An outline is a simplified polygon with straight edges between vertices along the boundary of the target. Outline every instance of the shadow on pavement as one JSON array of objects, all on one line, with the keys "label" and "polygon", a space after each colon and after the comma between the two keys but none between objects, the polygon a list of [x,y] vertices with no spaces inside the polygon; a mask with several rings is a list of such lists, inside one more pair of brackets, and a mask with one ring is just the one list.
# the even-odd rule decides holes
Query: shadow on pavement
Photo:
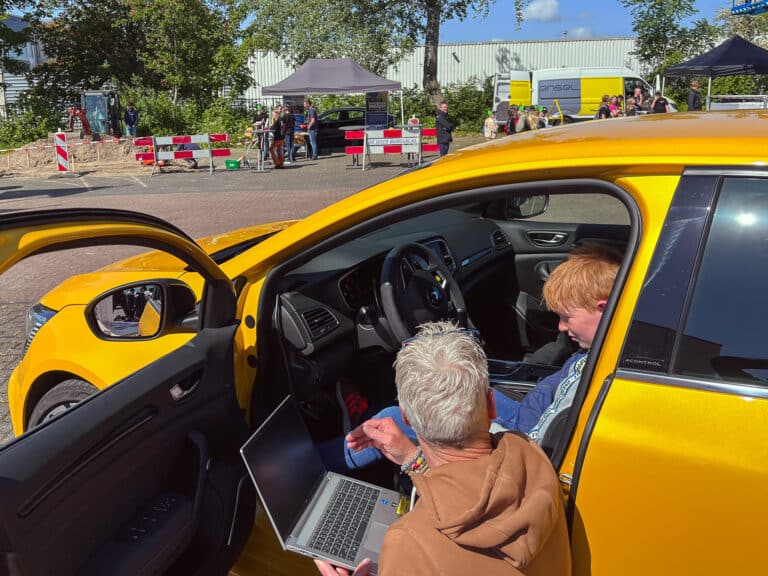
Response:
[{"label": "shadow on pavement", "polygon": [[73,187],[67,188],[35,189],[22,189],[7,192],[0,188],[0,200],[12,200],[43,196],[54,198],[70,196],[77,194],[87,193],[109,188],[108,186],[77,187]]}]

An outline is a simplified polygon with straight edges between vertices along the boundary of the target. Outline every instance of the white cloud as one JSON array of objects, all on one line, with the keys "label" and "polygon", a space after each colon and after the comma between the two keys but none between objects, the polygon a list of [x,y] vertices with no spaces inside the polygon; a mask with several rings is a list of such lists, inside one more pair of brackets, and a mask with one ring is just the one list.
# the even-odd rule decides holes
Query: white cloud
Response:
[{"label": "white cloud", "polygon": [[534,0],[523,9],[523,19],[529,21],[536,20],[543,22],[553,22],[559,20],[559,0]]},{"label": "white cloud", "polygon": [[577,39],[592,38],[592,30],[588,27],[580,26],[568,29],[567,34],[568,38]]}]

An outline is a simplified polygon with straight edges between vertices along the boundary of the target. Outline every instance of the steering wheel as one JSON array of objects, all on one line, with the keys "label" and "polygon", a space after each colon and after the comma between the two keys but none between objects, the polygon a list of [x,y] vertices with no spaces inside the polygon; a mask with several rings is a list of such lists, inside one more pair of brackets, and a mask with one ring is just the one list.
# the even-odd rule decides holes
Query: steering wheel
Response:
[{"label": "steering wheel", "polygon": [[431,250],[420,244],[414,243],[407,243],[395,247],[387,255],[382,267],[380,286],[380,292],[383,311],[391,332],[398,343],[416,334],[416,328],[422,323],[440,320],[452,320],[463,327],[467,326],[468,318],[462,293],[458,284],[440,258]]}]

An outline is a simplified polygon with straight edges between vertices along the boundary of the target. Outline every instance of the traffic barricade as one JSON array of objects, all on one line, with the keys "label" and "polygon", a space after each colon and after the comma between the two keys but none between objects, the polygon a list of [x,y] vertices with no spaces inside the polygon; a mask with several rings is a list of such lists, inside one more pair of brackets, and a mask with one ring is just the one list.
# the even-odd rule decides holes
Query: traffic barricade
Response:
[{"label": "traffic barricade", "polygon": [[[215,168],[214,163],[214,158],[231,156],[231,148],[213,148],[212,143],[229,142],[229,134],[204,134],[202,135],[163,136],[142,137],[134,139],[134,145],[139,146],[152,146],[152,152],[136,153],[136,160],[143,161],[150,161],[154,163],[152,172],[150,176],[154,175],[156,169],[161,168],[160,161],[165,161],[181,159],[186,160],[204,158],[209,159],[209,173],[212,174]],[[207,144],[207,149],[159,150],[158,146],[171,146],[175,147],[189,144]]]},{"label": "traffic barricade", "polygon": [[350,130],[345,133],[345,140],[363,140],[363,145],[347,146],[345,150],[347,155],[353,155],[353,165],[355,165],[354,157],[361,154],[363,159],[360,163],[361,169],[365,170],[366,157],[370,165],[370,154],[399,155],[405,155],[409,163],[421,164],[423,159],[423,152],[438,152],[439,148],[436,142],[423,142],[423,138],[436,138],[436,128],[425,128],[418,124],[409,124],[394,128],[380,129]]},{"label": "traffic barricade", "polygon": [[365,155],[365,148],[366,130],[362,127],[358,127],[350,129],[341,128],[344,132],[345,142],[354,142],[351,144],[345,146],[345,154],[352,157],[352,167],[356,167],[360,165],[360,156]]}]

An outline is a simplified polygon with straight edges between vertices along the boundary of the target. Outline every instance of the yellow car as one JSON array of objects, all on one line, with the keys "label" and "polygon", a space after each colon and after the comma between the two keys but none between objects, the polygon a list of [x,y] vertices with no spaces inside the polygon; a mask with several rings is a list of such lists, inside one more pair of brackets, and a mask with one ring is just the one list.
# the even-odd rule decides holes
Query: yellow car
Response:
[{"label": "yellow car", "polygon": [[[164,252],[135,257],[89,275],[73,277],[42,298],[32,314],[26,353],[10,380],[8,393],[15,431],[23,434],[0,449],[0,554],[20,574],[315,574],[308,559],[281,550],[237,452],[256,426],[289,393],[298,402],[315,442],[334,438],[368,406],[395,401],[391,365],[399,344],[422,322],[446,317],[479,329],[488,352],[493,386],[519,399],[570,353],[557,339],[557,321],[541,304],[541,288],[550,271],[580,242],[607,242],[623,252],[623,261],[572,404],[542,440],[561,479],[570,528],[574,574],[596,576],[664,574],[761,574],[767,559],[762,542],[762,513],[768,506],[768,347],[762,342],[764,285],[768,279],[768,169],[765,164],[768,112],[687,113],[591,122],[525,133],[461,151],[350,197],[303,220],[250,233],[254,244],[219,262],[175,227],[145,215],[98,210],[9,214],[0,221],[0,273],[32,254],[93,244],[135,244]],[[29,421],[45,394],[74,379],[80,387],[51,414]],[[274,465],[300,468],[288,451]],[[54,355],[71,368],[45,368]],[[353,389],[358,404],[343,402]]]}]

